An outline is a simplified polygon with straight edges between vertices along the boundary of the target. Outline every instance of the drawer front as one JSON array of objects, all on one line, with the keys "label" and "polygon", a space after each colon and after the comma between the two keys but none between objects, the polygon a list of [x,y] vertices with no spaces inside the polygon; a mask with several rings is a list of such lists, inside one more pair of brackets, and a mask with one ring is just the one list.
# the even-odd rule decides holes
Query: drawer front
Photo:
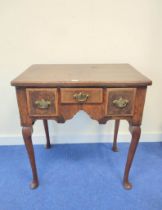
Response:
[{"label": "drawer front", "polygon": [[103,101],[103,92],[102,88],[61,88],[61,103],[64,104],[95,104],[102,103]]},{"label": "drawer front", "polygon": [[27,88],[26,92],[27,96],[27,100],[29,115],[32,116],[36,116],[40,117],[47,116],[55,116],[57,115],[58,99],[57,89],[55,88]]},{"label": "drawer front", "polygon": [[107,89],[107,115],[112,116],[129,116],[133,115],[134,107],[134,102],[136,90],[135,88],[109,88],[111,89]]}]

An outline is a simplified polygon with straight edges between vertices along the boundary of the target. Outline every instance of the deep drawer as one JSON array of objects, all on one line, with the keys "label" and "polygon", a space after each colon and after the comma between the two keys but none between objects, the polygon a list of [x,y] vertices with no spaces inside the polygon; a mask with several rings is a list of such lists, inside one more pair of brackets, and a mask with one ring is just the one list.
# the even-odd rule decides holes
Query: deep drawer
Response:
[{"label": "deep drawer", "polygon": [[107,115],[114,116],[129,116],[133,115],[134,107],[134,102],[136,90],[135,88],[108,88],[107,91],[107,107],[106,111]]},{"label": "deep drawer", "polygon": [[27,96],[27,100],[29,115],[32,116],[41,116],[39,117],[48,116],[55,116],[57,115],[58,105],[58,98],[57,89],[55,88],[27,88],[26,92]]}]

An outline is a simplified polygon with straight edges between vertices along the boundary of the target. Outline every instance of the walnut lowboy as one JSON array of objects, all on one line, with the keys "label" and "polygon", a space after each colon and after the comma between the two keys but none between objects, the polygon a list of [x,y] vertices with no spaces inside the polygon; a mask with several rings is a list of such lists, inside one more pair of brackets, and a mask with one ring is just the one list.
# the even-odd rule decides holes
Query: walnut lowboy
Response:
[{"label": "walnut lowboy", "polygon": [[[79,110],[84,110],[92,119],[97,120],[101,125],[111,119],[115,119],[115,126],[113,146],[113,151],[118,151],[117,144],[117,135],[119,127],[119,123],[121,119],[128,121],[132,137],[131,141],[124,173],[123,184],[126,189],[131,189],[132,185],[129,181],[129,173],[135,152],[139,141],[141,130],[140,126],[142,121],[142,117],[145,100],[147,86],[152,84],[150,80],[138,72],[131,66],[127,64],[88,64],[46,65],[41,64],[32,66],[10,83],[16,87],[16,92],[22,128],[22,132],[26,148],[28,153],[33,175],[33,180],[31,184],[32,189],[38,187],[38,179],[32,141],[32,128],[35,121],[39,119],[43,119],[47,142],[46,147],[50,148],[50,143],[47,120],[50,119],[54,119],[59,123],[63,123],[67,120],[72,118]],[[90,81],[87,77],[87,74],[90,78]]]}]

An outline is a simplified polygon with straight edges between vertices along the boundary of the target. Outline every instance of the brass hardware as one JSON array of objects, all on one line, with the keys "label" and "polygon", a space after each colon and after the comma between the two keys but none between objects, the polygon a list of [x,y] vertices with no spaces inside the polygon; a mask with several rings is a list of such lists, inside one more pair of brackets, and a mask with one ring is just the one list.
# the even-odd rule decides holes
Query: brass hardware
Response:
[{"label": "brass hardware", "polygon": [[88,97],[89,99],[89,94],[84,93],[80,92],[81,93],[77,93],[73,95],[73,98],[77,100],[78,102],[83,103],[83,102],[87,101]]},{"label": "brass hardware", "polygon": [[51,102],[47,100],[42,99],[40,100],[35,101],[35,106],[36,104],[38,108],[43,109],[48,109],[51,103]]},{"label": "brass hardware", "polygon": [[127,99],[123,99],[121,96],[119,99],[113,100],[113,104],[118,108],[124,108],[128,105],[129,101]]}]

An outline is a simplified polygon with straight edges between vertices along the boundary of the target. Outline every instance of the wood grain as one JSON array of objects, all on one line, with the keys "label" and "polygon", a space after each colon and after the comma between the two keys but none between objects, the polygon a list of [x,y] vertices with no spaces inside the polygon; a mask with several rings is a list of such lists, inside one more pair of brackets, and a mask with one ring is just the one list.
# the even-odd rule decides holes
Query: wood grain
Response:
[{"label": "wood grain", "polygon": [[[29,115],[34,117],[35,116],[57,116],[58,112],[58,96],[57,89],[55,88],[27,88],[26,91],[27,97],[27,101],[29,113]],[[49,107],[46,109],[41,109],[36,106],[35,102],[42,99],[44,100],[48,100],[50,103]]]},{"label": "wood grain", "polygon": [[20,115],[21,125],[24,126],[32,125],[33,121],[32,118],[30,118],[28,110],[27,100],[26,93],[26,89],[24,88],[17,87],[16,90],[17,101]]},{"label": "wood grain", "polygon": [[129,180],[129,173],[133,160],[137,147],[140,137],[141,133],[141,129],[140,126],[134,126],[130,124],[130,129],[129,127],[132,137],[131,142],[128,153],[127,160],[126,164],[125,169],[123,180],[123,184],[126,190],[127,188],[128,190],[132,188],[132,185]]},{"label": "wood grain", "polygon": [[[107,107],[106,105],[107,111],[107,115],[112,116],[129,116],[133,115],[134,107],[134,102],[136,91],[136,89],[134,88],[108,88],[107,91]],[[118,99],[122,97],[123,99],[127,99],[129,103],[128,104],[125,108],[120,108],[116,107],[113,103],[113,101]]]},{"label": "wood grain", "polygon": [[120,120],[116,119],[118,120],[115,120],[114,134],[113,144],[112,149],[114,152],[118,152],[117,141],[118,133],[120,122]]},{"label": "wood grain", "polygon": [[48,150],[51,146],[49,133],[48,122],[45,118],[43,121],[44,131],[45,129],[46,140],[46,144],[45,146]]},{"label": "wood grain", "polygon": [[103,92],[102,88],[61,88],[61,103],[66,104],[77,104],[79,103],[74,97],[75,94],[82,93],[87,94],[89,95],[88,99],[83,103],[86,104],[93,104],[102,103],[103,101]]},{"label": "wood grain", "polygon": [[140,73],[129,64],[39,64],[31,66],[24,72],[14,80],[10,83],[15,86],[36,87],[89,87],[103,87],[107,86],[112,87],[133,87],[151,85],[151,81],[146,77]]},{"label": "wood grain", "polygon": [[[132,138],[128,154],[123,181],[124,187],[129,190],[132,186],[129,180],[129,174],[130,170],[141,133],[140,125],[141,125],[147,87],[153,82],[137,71],[131,66],[127,64],[78,64],[58,65],[49,65],[33,65],[18,77],[10,83],[16,87],[17,100],[20,114],[21,124],[23,127],[22,131],[33,173],[32,188],[38,187],[38,180],[33,148],[32,139],[32,127],[34,122],[39,119],[44,119],[44,126],[47,139],[47,146],[50,146],[49,134],[47,120],[49,119],[53,119],[60,123],[63,123],[67,120],[71,119],[79,111],[85,111],[92,119],[96,120],[100,123],[104,124],[109,120],[116,120],[114,134],[113,150],[117,152],[117,136],[120,120],[126,120],[129,122]],[[83,102],[79,102],[75,100],[74,94],[79,93],[82,92],[90,96]],[[127,106],[116,106],[115,108],[113,101],[118,99],[121,97],[127,100]],[[43,107],[37,106],[36,100],[41,100],[50,101],[50,106]]]},{"label": "wood grain", "polygon": [[37,170],[36,166],[35,159],[34,151],[32,141],[32,132],[33,130],[31,126],[29,127],[23,127],[22,129],[22,133],[24,140],[24,141],[28,155],[30,163],[32,170],[33,179],[30,185],[31,188],[34,189],[38,187],[39,183],[38,179]]},{"label": "wood grain", "polygon": [[132,124],[135,125],[141,125],[142,121],[143,114],[143,110],[144,108],[146,95],[147,87],[139,87],[141,88],[137,88],[136,91],[136,95],[134,103],[134,113],[132,119]]}]

